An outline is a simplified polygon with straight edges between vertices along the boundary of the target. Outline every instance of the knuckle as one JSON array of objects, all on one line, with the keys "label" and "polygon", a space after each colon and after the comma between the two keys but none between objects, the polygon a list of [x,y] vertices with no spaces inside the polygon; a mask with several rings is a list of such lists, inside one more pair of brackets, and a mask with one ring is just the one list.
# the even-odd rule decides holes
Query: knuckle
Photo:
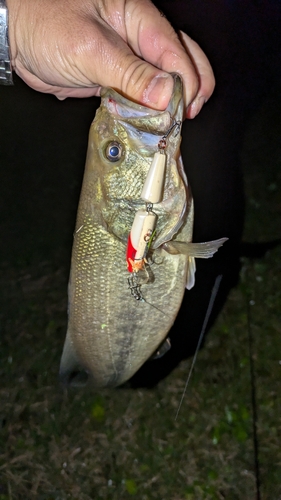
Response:
[{"label": "knuckle", "polygon": [[147,64],[143,61],[134,57],[129,57],[129,59],[122,75],[121,88],[122,92],[128,95],[133,95],[137,100],[143,92],[143,89],[150,83],[151,77],[149,70],[148,72]]}]

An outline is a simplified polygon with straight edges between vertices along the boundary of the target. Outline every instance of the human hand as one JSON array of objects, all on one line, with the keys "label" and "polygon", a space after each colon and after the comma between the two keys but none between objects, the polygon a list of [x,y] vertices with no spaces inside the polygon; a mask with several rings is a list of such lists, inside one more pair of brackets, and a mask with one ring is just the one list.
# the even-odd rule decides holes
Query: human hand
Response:
[{"label": "human hand", "polygon": [[99,94],[101,86],[111,86],[128,98],[152,108],[162,110],[166,108],[171,96],[174,81],[169,73],[174,72],[181,74],[184,83],[187,117],[194,118],[211,95],[215,84],[213,73],[207,58],[198,45],[184,33],[180,33],[181,41],[167,20],[149,0],[70,0],[7,0],[9,12],[9,31],[12,68],[30,87],[41,92],[51,93],[60,99],[68,97],[87,97]]}]

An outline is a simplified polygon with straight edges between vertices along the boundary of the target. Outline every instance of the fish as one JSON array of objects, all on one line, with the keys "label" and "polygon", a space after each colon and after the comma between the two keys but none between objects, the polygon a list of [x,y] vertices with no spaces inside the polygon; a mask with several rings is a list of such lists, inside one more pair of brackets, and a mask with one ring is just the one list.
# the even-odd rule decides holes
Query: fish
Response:
[{"label": "fish", "polygon": [[143,364],[146,360],[166,350],[168,333],[176,318],[186,289],[190,290],[195,284],[196,258],[210,258],[228,238],[200,243],[192,243],[194,215],[194,205],[190,187],[184,169],[180,151],[181,127],[184,116],[183,83],[180,75],[173,73],[174,84],[172,96],[165,111],[157,111],[129,100],[111,88],[101,88],[101,103],[90,129],[84,176],[81,191],[73,243],[68,291],[68,326],[60,366],[60,379],[66,385],[79,386],[88,384],[95,388],[114,387],[124,384]]}]

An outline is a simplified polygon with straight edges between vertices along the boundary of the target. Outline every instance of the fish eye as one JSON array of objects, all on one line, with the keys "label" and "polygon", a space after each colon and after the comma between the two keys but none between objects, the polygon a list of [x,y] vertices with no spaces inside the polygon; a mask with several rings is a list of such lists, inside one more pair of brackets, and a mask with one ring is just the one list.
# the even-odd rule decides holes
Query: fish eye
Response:
[{"label": "fish eye", "polygon": [[106,148],[105,153],[106,158],[111,162],[116,162],[121,158],[122,152],[122,145],[116,141],[113,141],[109,143]]}]

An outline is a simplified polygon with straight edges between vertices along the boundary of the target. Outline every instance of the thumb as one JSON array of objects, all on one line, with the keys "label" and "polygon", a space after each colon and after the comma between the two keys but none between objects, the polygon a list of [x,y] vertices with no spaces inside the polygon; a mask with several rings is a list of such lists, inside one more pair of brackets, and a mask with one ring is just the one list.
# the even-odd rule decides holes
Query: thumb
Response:
[{"label": "thumb", "polygon": [[133,65],[126,69],[121,80],[120,85],[122,93],[131,99],[154,109],[163,110],[167,107],[172,94],[174,82],[172,77],[170,74],[153,67],[148,63],[136,61],[134,69]]},{"label": "thumb", "polygon": [[134,47],[134,52],[125,40],[125,36],[123,37],[111,28],[103,24],[95,24],[95,36],[91,36],[93,32],[89,30],[86,36],[87,41],[91,40],[91,43],[85,43],[81,45],[81,38],[80,41],[80,50],[75,52],[73,59],[74,66],[78,69],[81,76],[80,82],[84,81],[83,87],[97,85],[107,87],[112,87],[129,99],[153,108],[161,110],[166,108],[172,95],[173,87],[173,79],[169,72],[164,71],[152,63],[142,58],[141,52]]},{"label": "thumb", "polygon": [[[167,106],[171,97],[173,89],[173,78],[169,73],[158,68],[136,56],[122,39],[117,36],[118,42],[113,48],[112,43],[107,43],[103,45],[103,51],[95,51],[95,57],[91,56],[91,66],[89,63],[89,53],[87,56],[87,61],[85,61],[85,67],[92,83],[95,83],[101,86],[109,86],[115,89],[131,100],[155,109],[164,110]],[[89,70],[92,65],[93,75],[89,76]],[[101,57],[97,65],[97,55]]]}]

